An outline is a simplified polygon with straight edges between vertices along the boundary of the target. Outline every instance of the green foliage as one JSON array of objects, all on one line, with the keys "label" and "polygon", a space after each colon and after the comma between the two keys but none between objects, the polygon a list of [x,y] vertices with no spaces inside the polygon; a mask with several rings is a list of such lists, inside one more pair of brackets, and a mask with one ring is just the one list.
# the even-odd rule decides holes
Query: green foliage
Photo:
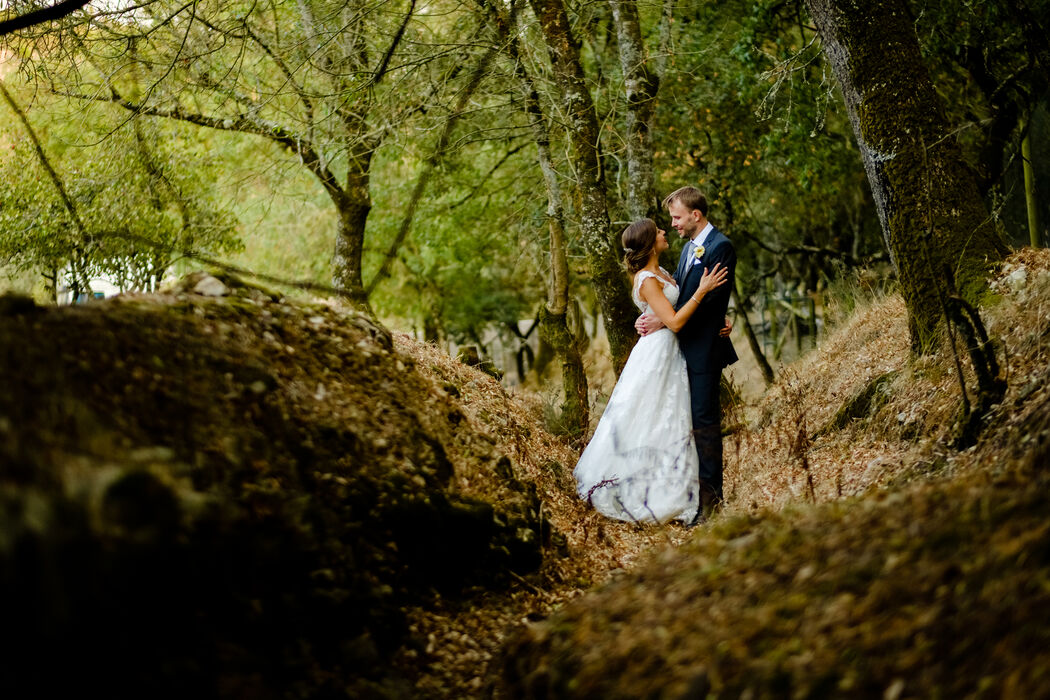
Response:
[{"label": "green foliage", "polygon": [[[500,166],[506,153],[500,144],[480,143],[449,154],[435,176],[415,218],[411,237],[402,249],[394,280],[380,287],[372,299],[379,313],[420,325],[429,339],[480,343],[489,327],[499,328],[535,315],[535,306],[543,297],[543,262],[541,243],[546,234],[545,223],[534,214],[547,204],[531,195],[542,185],[517,174],[531,165],[520,156]],[[366,279],[400,226],[413,187],[417,164],[410,159],[384,160],[377,164],[374,192],[376,207],[370,218]]]},{"label": "green foliage", "polygon": [[68,193],[83,230],[79,229],[20,123],[9,119],[0,134],[8,154],[0,163],[0,179],[6,184],[0,193],[0,260],[17,270],[34,270],[49,274],[68,269],[86,279],[105,276],[124,290],[152,290],[175,261],[186,254],[223,254],[237,249],[236,220],[217,198],[203,145],[185,130],[154,122],[122,123],[98,108],[65,114],[56,102],[36,104],[29,115],[46,156]]},{"label": "green foliage", "polygon": [[835,275],[831,262],[881,253],[881,244],[860,159],[830,74],[823,66],[815,33],[800,22],[794,5],[779,3],[740,3],[733,6],[696,6],[683,10],[676,55],[662,93],[657,152],[661,157],[664,193],[683,183],[695,183],[708,192],[712,219],[736,240],[741,262],[738,275],[750,294],[756,275],[777,272],[784,282],[812,289]]},{"label": "green foliage", "polygon": [[[1044,34],[1050,20],[1050,1],[1028,0],[1019,3],[1006,0],[968,0],[962,4],[937,0],[930,2],[912,2],[920,44],[939,93],[944,97],[953,131],[951,136],[961,147],[995,216],[1005,225],[1008,238],[1019,246],[1028,242],[1023,185],[1015,184],[1020,168],[1020,142],[1024,132],[1032,128],[1034,114],[1050,93],[1050,47]],[[1045,162],[1046,139],[1036,139],[1035,162]]]}]

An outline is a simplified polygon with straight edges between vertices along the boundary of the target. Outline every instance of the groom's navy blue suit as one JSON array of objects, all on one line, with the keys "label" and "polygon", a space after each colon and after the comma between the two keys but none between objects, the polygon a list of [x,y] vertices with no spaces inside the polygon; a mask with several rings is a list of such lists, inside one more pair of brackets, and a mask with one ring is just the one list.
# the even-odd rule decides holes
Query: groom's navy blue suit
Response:
[{"label": "groom's navy blue suit", "polygon": [[703,242],[704,253],[699,262],[694,264],[693,246],[686,244],[674,276],[680,290],[676,311],[696,292],[703,272],[718,263],[729,270],[726,282],[705,295],[694,313],[676,335],[687,365],[690,387],[693,428],[700,464],[699,475],[702,486],[721,501],[723,476],[721,422],[720,385],[722,369],[739,359],[729,338],[719,336],[719,331],[724,327],[728,304],[735,279],[736,254],[732,243],[714,227]]}]

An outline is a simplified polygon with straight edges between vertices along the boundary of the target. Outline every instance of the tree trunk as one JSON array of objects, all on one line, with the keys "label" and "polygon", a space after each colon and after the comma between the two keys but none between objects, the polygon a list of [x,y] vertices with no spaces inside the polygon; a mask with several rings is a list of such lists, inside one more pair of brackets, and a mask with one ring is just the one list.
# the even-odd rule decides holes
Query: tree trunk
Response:
[{"label": "tree trunk", "polygon": [[571,31],[568,17],[562,0],[529,0],[538,19],[551,60],[555,82],[560,93],[576,168],[582,239],[587,255],[591,277],[609,341],[613,366],[618,374],[638,337],[633,328],[636,311],[631,301],[625,276],[619,262],[619,248],[612,243],[604,179],[599,154],[599,130],[595,108],[584,75],[577,42]]},{"label": "tree trunk", "polygon": [[53,304],[58,305],[59,301],[59,278],[60,273],[58,269],[53,267],[43,274],[45,285],[45,293],[51,300]]},{"label": "tree trunk", "polygon": [[561,422],[566,433],[576,437],[585,436],[589,426],[588,384],[578,343],[568,324],[568,278],[569,274],[560,189],[550,160],[549,145],[545,139],[546,129],[542,121],[535,129],[544,131],[544,139],[537,143],[548,194],[548,219],[550,242],[551,270],[548,281],[548,301],[540,316],[540,334],[556,353],[562,364],[562,382],[564,394]]},{"label": "tree trunk", "polygon": [[[576,437],[585,436],[589,426],[588,383],[579,344],[568,323],[569,291],[569,273],[562,192],[554,165],[550,147],[550,134],[535,85],[520,59],[518,34],[508,48],[524,92],[526,110],[537,149],[537,158],[543,175],[548,202],[547,210],[549,237],[550,272],[547,278],[547,305],[539,314],[541,349],[545,347],[553,350],[561,362],[564,398],[560,420],[563,430],[568,434]],[[497,15],[496,20],[501,25],[507,21]],[[510,32],[500,32],[504,37]]]},{"label": "tree trunk", "polygon": [[1025,197],[1030,241],[1030,245],[1035,248],[1041,247],[1041,232],[1039,222],[1039,214],[1035,180],[1031,157],[1030,134],[1030,126],[1022,141],[1022,154],[1025,189]]},{"label": "tree trunk", "polygon": [[362,268],[363,248],[366,222],[371,208],[371,201],[368,187],[369,177],[367,171],[362,173],[354,173],[348,176],[349,185],[345,195],[334,199],[338,214],[338,227],[333,265],[333,283],[335,288],[355,307],[371,315],[372,311],[363,283]]},{"label": "tree trunk", "polygon": [[561,362],[564,402],[561,407],[560,432],[575,437],[583,437],[587,433],[589,421],[589,410],[587,390],[587,379],[576,339],[569,329],[566,313],[553,314],[546,308],[542,308],[540,315],[540,337],[553,348]]},{"label": "tree trunk", "polygon": [[541,153],[541,166],[544,170],[549,199],[548,218],[550,241],[551,269],[548,282],[548,301],[540,316],[540,335],[561,360],[564,397],[561,420],[562,426],[566,433],[576,437],[586,435],[589,425],[588,383],[578,342],[568,325],[568,266],[560,194],[550,162],[548,143],[539,144]]},{"label": "tree trunk", "polygon": [[765,382],[767,386],[771,385],[775,378],[774,372],[761,347],[759,340],[749,322],[748,315],[750,301],[746,306],[743,302],[743,297],[735,287],[732,291],[739,321],[742,325],[742,329]]},{"label": "tree trunk", "polygon": [[908,311],[912,346],[917,352],[932,348],[943,316],[944,300],[951,290],[945,288],[945,270],[950,271],[963,298],[973,300],[984,287],[988,270],[1008,252],[981,198],[975,179],[967,168],[951,135],[942,101],[935,90],[922,59],[912,19],[903,0],[871,0],[862,4],[851,0],[805,0],[823,40],[824,49],[839,82],[867,172],[887,248],[896,269]]},{"label": "tree trunk", "polygon": [[642,37],[637,5],[633,0],[610,0],[613,17],[616,27],[620,61],[624,79],[627,103],[626,108],[628,183],[627,191],[629,216],[635,220],[645,217],[654,218],[659,209],[654,187],[651,126],[655,110],[659,81],[657,74],[649,70],[647,54]]}]

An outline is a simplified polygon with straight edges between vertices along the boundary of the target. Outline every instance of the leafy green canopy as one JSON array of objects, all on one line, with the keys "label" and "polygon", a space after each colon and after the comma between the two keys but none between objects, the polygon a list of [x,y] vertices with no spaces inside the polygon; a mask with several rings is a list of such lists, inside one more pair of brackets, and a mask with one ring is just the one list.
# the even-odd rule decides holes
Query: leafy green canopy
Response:
[{"label": "leafy green canopy", "polygon": [[0,261],[18,270],[37,270],[52,275],[66,269],[86,280],[104,275],[124,290],[153,290],[174,262],[189,254],[222,255],[239,249],[236,220],[214,191],[214,172],[209,162],[206,144],[185,128],[143,120],[120,120],[98,108],[66,113],[55,100],[33,103],[29,116],[45,155],[67,191],[84,231],[79,229],[20,122],[9,118],[0,129],[0,142],[6,152],[0,166]]}]

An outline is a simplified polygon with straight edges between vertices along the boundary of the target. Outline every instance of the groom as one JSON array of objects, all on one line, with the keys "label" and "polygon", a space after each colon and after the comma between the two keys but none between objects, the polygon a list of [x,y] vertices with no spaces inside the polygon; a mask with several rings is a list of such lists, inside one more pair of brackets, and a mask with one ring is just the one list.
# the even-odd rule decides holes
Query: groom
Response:
[{"label": "groom", "polygon": [[[678,308],[694,294],[704,271],[719,263],[729,271],[726,283],[713,290],[704,297],[696,311],[677,334],[680,348],[686,360],[690,387],[693,429],[700,465],[699,471],[701,502],[698,517],[708,516],[720,503],[723,496],[723,457],[721,425],[720,383],[722,369],[739,359],[731,341],[721,334],[731,292],[735,283],[736,254],[732,243],[707,220],[708,203],[702,192],[695,187],[685,186],[671,193],[662,202],[670,213],[672,227],[686,240],[674,278],[680,288]],[[654,314],[645,314],[637,320],[636,328],[643,336],[664,326]]]}]

